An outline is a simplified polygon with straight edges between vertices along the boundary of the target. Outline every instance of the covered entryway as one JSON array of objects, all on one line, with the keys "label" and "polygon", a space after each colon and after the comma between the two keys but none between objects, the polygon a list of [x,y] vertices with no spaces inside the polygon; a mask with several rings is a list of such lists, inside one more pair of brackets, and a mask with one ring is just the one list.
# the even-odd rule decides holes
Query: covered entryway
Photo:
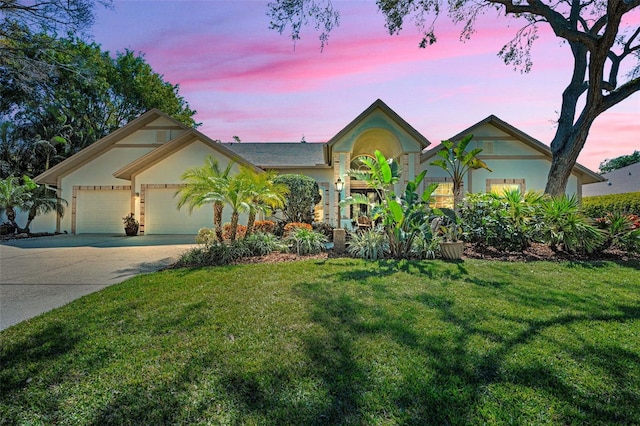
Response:
[{"label": "covered entryway", "polygon": [[88,187],[80,186],[73,189],[72,213],[72,233],[76,234],[87,233],[123,233],[123,217],[127,215],[131,212],[131,190],[130,186],[92,186]]},{"label": "covered entryway", "polygon": [[199,229],[206,227],[213,228],[213,209],[212,205],[205,205],[199,208],[194,208],[190,215],[187,205],[178,210],[177,205],[178,198],[173,196],[181,185],[168,185],[143,185],[141,192],[141,211],[144,206],[144,227],[140,228],[145,235],[156,234],[197,234]]}]

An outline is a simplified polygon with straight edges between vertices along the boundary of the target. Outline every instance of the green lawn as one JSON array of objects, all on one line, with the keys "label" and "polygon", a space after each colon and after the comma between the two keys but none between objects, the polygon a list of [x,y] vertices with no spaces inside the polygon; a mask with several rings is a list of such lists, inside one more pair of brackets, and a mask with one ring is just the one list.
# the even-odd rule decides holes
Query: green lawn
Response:
[{"label": "green lawn", "polygon": [[263,264],[161,272],[132,279],[0,333],[0,421],[4,424],[324,424],[640,424],[640,262],[510,263],[470,260],[453,264],[440,261],[371,263],[352,259],[331,259],[282,264]]}]

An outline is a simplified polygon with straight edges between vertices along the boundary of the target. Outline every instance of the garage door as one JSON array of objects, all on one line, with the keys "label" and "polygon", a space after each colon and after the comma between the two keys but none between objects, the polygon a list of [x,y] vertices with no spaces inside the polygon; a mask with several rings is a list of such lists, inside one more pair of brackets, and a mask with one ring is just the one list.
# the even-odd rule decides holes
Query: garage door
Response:
[{"label": "garage door", "polygon": [[130,213],[131,205],[130,200],[131,194],[131,190],[78,190],[76,202],[76,233],[123,233],[124,231],[122,218]]},{"label": "garage door", "polygon": [[204,227],[210,228],[213,227],[213,209],[211,205],[206,205],[199,208],[195,208],[190,215],[186,206],[179,210],[177,208],[177,198],[173,198],[177,188],[151,188],[146,190],[145,199],[145,234],[197,234],[198,230]]}]

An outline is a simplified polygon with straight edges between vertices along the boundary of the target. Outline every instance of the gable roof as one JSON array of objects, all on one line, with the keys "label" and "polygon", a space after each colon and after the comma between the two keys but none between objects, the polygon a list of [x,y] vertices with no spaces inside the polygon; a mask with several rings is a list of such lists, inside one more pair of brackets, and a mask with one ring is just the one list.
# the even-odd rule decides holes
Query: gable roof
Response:
[{"label": "gable roof", "polygon": [[325,144],[321,143],[292,143],[227,143],[223,144],[225,147],[254,164],[264,169],[273,168],[316,167],[328,167],[325,155]]},{"label": "gable roof", "polygon": [[[487,124],[491,125],[500,130],[506,133],[530,147],[546,156],[551,162],[552,153],[549,147],[536,139],[504,121],[494,115],[491,115],[486,118],[453,136],[448,140],[456,141],[471,133],[476,129]],[[585,178],[584,183],[600,182],[604,179],[598,174],[576,162],[573,171],[581,175]],[[436,146],[421,154],[420,161],[422,163],[435,156],[442,148],[442,142]]]},{"label": "gable roof", "polygon": [[599,182],[585,185],[582,186],[583,196],[591,196],[617,194],[635,192],[640,192],[640,162],[639,162],[602,174],[603,182]]},{"label": "gable roof", "polygon": [[132,176],[137,174],[149,168],[178,151],[199,140],[214,150],[229,158],[239,164],[253,169],[258,172],[264,172],[264,171],[227,148],[222,144],[211,139],[205,135],[194,129],[190,129],[175,138],[150,152],[140,157],[112,174],[117,178],[131,180]]},{"label": "gable roof", "polygon": [[419,143],[423,149],[430,145],[432,143],[414,128],[381,100],[378,99],[328,141],[327,144],[330,150],[333,146],[337,142],[367,117],[372,114],[375,110],[379,109],[386,115],[396,124],[405,131]]},{"label": "gable roof", "polygon": [[58,178],[70,173],[99,156],[125,137],[129,136],[147,125],[160,118],[166,118],[174,122],[178,126],[186,130],[191,128],[179,122],[173,118],[157,109],[152,109],[135,119],[85,148],[39,175],[34,178],[35,182],[57,185]]}]

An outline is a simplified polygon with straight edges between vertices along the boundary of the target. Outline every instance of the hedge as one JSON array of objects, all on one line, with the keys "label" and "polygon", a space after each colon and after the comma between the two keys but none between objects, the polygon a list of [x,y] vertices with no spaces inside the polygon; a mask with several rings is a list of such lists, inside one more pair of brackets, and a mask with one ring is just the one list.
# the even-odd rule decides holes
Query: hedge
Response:
[{"label": "hedge", "polygon": [[603,217],[610,212],[615,212],[640,215],[640,192],[634,192],[632,193],[616,194],[596,196],[587,197],[583,197],[582,204],[583,213],[587,216],[593,218],[599,218]]}]

